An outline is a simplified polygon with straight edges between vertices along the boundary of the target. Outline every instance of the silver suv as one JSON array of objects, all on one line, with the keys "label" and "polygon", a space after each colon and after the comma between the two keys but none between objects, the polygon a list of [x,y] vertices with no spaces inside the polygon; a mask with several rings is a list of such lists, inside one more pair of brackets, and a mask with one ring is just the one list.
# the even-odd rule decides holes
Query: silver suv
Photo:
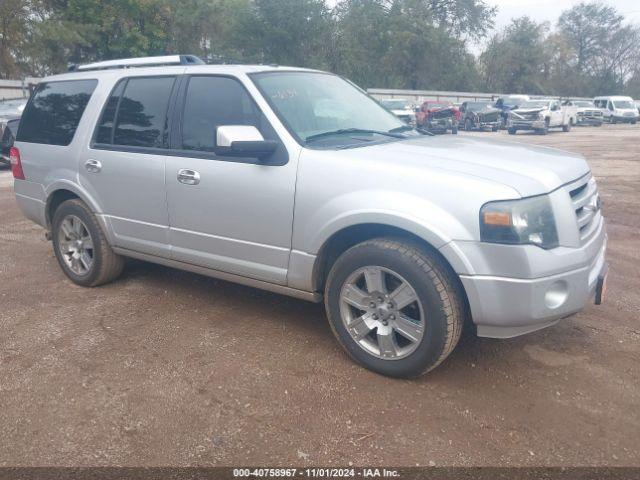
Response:
[{"label": "silver suv", "polygon": [[342,347],[361,365],[387,376],[412,377],[433,369],[452,352],[467,321],[480,336],[506,338],[541,329],[583,309],[595,295],[598,304],[604,291],[606,234],[595,181],[583,157],[552,149],[470,137],[432,136],[408,126],[347,80],[333,74],[290,67],[206,65],[191,57],[167,57],[105,62],[81,67],[77,71],[44,79],[26,107],[11,154],[17,201],[26,216],[45,228],[62,270],[75,284],[92,287],[117,279],[128,256],[317,302],[324,301],[331,326]]}]

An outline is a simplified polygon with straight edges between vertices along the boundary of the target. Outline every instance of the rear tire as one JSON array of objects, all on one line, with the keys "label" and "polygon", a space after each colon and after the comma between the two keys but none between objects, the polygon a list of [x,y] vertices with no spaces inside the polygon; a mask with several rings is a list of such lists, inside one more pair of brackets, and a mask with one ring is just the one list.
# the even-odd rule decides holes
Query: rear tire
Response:
[{"label": "rear tire", "polygon": [[344,252],[333,265],[327,279],[325,290],[325,305],[330,325],[340,344],[355,361],[366,368],[387,376],[409,378],[424,374],[439,365],[451,352],[459,341],[466,313],[464,298],[453,274],[441,259],[419,244],[398,239],[378,238],[361,243]]},{"label": "rear tire", "polygon": [[472,122],[470,118],[467,118],[464,123],[464,127],[465,131],[471,131],[473,130],[473,126]]},{"label": "rear tire", "polygon": [[517,133],[517,129],[512,127],[508,128],[508,134],[513,135],[515,135]]},{"label": "rear tire", "polygon": [[113,252],[95,216],[83,201],[77,199],[64,201],[57,209],[54,214],[52,224],[52,238],[55,255],[64,273],[75,283],[82,286],[92,287],[104,284],[112,281],[120,275],[124,266],[124,259]]},{"label": "rear tire", "polygon": [[457,135],[458,133],[458,127],[456,126],[457,127],[452,127],[452,134]]},{"label": "rear tire", "polygon": [[563,132],[570,132],[571,128],[571,124],[566,124],[568,125],[563,125],[562,128]]}]

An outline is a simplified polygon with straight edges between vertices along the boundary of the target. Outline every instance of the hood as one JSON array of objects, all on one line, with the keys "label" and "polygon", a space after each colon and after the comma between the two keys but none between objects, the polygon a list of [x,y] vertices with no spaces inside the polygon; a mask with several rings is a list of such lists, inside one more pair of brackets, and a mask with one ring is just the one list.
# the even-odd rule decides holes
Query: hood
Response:
[{"label": "hood", "polygon": [[413,115],[416,113],[412,110],[414,109],[406,108],[404,109],[392,109],[391,112],[395,115],[400,116]]},{"label": "hood", "polygon": [[477,177],[513,188],[523,197],[547,193],[584,175],[590,171],[587,163],[582,156],[551,148],[501,140],[486,139],[467,136],[422,136],[406,140],[345,150],[351,154],[359,154],[370,160],[400,163],[405,167],[424,168],[434,168]]}]

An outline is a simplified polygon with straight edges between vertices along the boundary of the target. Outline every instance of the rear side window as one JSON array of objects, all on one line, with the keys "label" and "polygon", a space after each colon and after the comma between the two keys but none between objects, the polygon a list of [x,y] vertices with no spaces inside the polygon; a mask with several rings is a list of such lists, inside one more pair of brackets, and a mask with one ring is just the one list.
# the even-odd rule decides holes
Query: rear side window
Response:
[{"label": "rear side window", "polygon": [[17,141],[24,142],[66,146],[70,144],[89,100],[97,84],[97,80],[75,80],[43,83],[38,86],[33,97],[26,107],[21,120],[17,137]]},{"label": "rear side window", "polygon": [[182,148],[187,150],[214,151],[217,127],[228,125],[251,125],[256,127],[260,130],[259,114],[257,108],[243,86],[237,81],[227,77],[205,76],[193,76],[189,80],[183,112],[182,135]]},{"label": "rear side window", "polygon": [[109,144],[113,143],[113,130],[115,115],[126,81],[120,81],[112,93],[108,100],[99,124],[97,130],[95,141],[99,143]]},{"label": "rear side window", "polygon": [[101,144],[110,144],[124,146],[158,148],[166,147],[168,134],[167,117],[167,112],[175,77],[137,77],[123,81],[116,86],[106,104],[96,131],[95,142]]}]

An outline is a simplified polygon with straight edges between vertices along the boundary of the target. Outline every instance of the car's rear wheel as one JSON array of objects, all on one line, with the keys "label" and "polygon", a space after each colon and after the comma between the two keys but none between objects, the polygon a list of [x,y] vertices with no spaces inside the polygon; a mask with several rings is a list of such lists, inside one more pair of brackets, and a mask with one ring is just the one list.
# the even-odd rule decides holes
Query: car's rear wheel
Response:
[{"label": "car's rear wheel", "polygon": [[465,313],[463,297],[452,273],[439,257],[417,244],[396,239],[380,238],[361,243],[344,252],[334,264],[329,274],[325,290],[325,304],[330,324],[337,339],[352,358],[364,367],[384,375],[399,377],[415,377],[435,368],[449,355],[459,340]]},{"label": "car's rear wheel", "polygon": [[470,118],[467,118],[464,123],[465,130],[467,131],[471,131],[473,130],[473,126],[472,122]]},{"label": "car's rear wheel", "polygon": [[512,127],[508,128],[508,134],[513,135],[515,135],[517,133],[517,129]]},{"label": "car's rear wheel", "polygon": [[562,127],[563,132],[568,132],[570,131],[572,127],[571,123],[564,125]]},{"label": "car's rear wheel", "polygon": [[73,199],[64,202],[57,208],[54,214],[52,224],[52,237],[55,255],[64,273],[75,283],[82,286],[97,286],[112,281],[121,274],[124,264],[123,258],[113,252],[95,216],[81,200]]}]

